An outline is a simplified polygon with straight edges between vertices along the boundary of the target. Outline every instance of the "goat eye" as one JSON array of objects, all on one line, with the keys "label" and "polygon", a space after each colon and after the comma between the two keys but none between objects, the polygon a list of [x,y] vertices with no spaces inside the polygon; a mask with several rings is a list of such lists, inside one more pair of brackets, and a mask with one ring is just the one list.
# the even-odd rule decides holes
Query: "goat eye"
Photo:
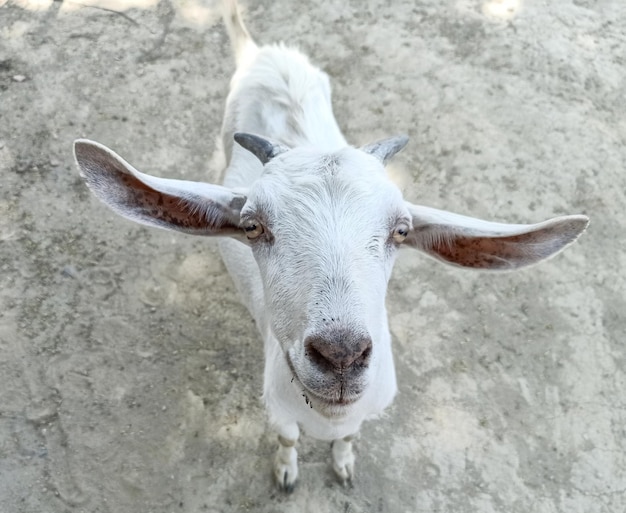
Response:
[{"label": "goat eye", "polygon": [[393,239],[396,243],[401,244],[399,243],[405,242],[404,241],[408,235],[409,231],[409,229],[408,225],[404,224],[399,224],[394,230],[393,235]]},{"label": "goat eye", "polygon": [[244,222],[243,226],[246,236],[249,240],[255,239],[264,233],[264,229],[258,220],[254,219],[249,219]]}]

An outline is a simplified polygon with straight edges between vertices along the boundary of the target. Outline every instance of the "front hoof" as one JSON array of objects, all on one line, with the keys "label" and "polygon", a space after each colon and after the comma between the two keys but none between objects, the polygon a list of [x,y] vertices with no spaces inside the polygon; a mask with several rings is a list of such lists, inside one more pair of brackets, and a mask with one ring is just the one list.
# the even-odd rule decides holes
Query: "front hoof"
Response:
[{"label": "front hoof", "polygon": [[338,479],[343,486],[351,488],[353,487],[354,467],[354,462],[348,463],[342,466],[340,466],[333,462],[333,469]]},{"label": "front hoof", "polygon": [[282,491],[289,494],[293,492],[295,487],[298,475],[297,456],[297,450],[293,447],[285,447],[281,445],[276,454],[274,465],[274,473],[278,487]]},{"label": "front hoof", "polygon": [[290,494],[294,491],[297,479],[297,471],[295,479],[292,474],[291,476],[287,469],[276,469],[275,474],[277,481],[278,489],[286,494]]},{"label": "front hoof", "polygon": [[353,451],[351,437],[347,437],[347,439],[337,440],[333,441],[332,448],[333,469],[337,477],[344,487],[348,486],[352,486],[354,476],[355,458]]}]

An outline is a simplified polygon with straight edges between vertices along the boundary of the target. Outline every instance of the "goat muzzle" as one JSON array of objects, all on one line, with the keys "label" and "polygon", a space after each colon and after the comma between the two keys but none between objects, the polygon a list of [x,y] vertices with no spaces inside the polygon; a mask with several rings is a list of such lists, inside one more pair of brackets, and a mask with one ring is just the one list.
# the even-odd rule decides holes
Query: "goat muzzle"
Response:
[{"label": "goat muzzle", "polygon": [[338,375],[358,373],[369,365],[372,351],[372,341],[370,337],[347,329],[340,329],[334,328],[322,334],[314,334],[307,337],[304,342],[306,358],[324,373],[331,372]]}]

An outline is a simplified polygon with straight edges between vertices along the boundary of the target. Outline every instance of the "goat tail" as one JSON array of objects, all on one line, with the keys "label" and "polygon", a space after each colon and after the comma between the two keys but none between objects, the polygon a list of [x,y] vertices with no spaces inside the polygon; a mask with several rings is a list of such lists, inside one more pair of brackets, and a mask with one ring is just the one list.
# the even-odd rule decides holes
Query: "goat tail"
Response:
[{"label": "goat tail", "polygon": [[250,59],[256,52],[258,48],[249,33],[243,21],[237,0],[223,0],[223,19],[233,50],[236,64],[238,68]]}]

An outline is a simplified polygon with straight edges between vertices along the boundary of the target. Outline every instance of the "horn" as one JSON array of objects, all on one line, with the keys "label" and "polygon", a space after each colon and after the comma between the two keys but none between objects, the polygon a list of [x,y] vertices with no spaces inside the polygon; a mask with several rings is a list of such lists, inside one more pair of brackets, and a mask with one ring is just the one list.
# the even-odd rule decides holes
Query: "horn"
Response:
[{"label": "horn", "polygon": [[263,165],[270,161],[271,159],[284,152],[288,149],[273,143],[257,135],[246,133],[234,133],[234,140],[241,146],[256,156]]},{"label": "horn", "polygon": [[379,159],[384,165],[397,153],[405,147],[409,140],[408,136],[403,134],[384,139],[364,146],[361,149],[367,153]]}]

